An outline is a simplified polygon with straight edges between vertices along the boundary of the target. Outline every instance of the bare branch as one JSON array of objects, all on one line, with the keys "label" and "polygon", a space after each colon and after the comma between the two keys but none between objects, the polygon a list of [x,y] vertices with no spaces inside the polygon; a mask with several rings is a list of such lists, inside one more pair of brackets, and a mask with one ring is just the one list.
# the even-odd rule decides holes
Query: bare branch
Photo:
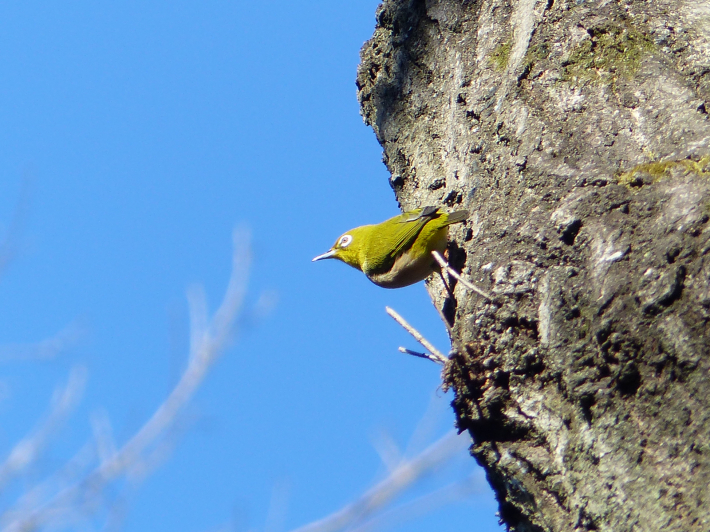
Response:
[{"label": "bare branch", "polygon": [[404,347],[399,346],[398,350],[403,353],[420,358],[424,358],[436,363],[441,363],[439,358],[430,354],[414,351]]},{"label": "bare branch", "polygon": [[[250,263],[250,254],[247,243],[242,234],[235,231],[234,238],[233,270],[225,296],[213,320],[200,335],[199,341],[191,346],[190,361],[184,374],[166,400],[140,430],[108,461],[103,464],[97,471],[100,476],[110,479],[125,470],[127,464],[154,442],[167,427],[173,423],[179,411],[187,403],[203,380],[209,367],[216,358],[227,346],[237,312],[241,305],[248,280],[248,271]],[[196,316],[199,310],[191,309],[191,316]]]},{"label": "bare branch", "polygon": [[395,507],[374,517],[361,525],[350,530],[350,532],[370,532],[376,530],[382,530],[430,513],[441,507],[445,506],[469,496],[481,487],[481,483],[476,477],[472,476],[463,480],[455,482],[403,504]]},{"label": "bare branch", "polygon": [[75,482],[80,478],[84,477],[96,459],[95,446],[91,443],[87,443],[59,470],[33,487],[26,490],[11,509],[2,514],[2,521],[7,522],[27,514],[63,486]]},{"label": "bare branch", "polygon": [[381,431],[373,441],[373,445],[389,473],[393,471],[402,463],[402,453],[401,451],[392,437],[388,432]]},{"label": "bare branch", "polygon": [[411,460],[404,461],[389,474],[386,478],[353,502],[324,518],[296,529],[291,532],[335,532],[364,523],[369,518],[415,482],[425,475],[431,472],[468,444],[468,439],[452,431]]},{"label": "bare branch", "polygon": [[116,452],[116,448],[113,436],[113,431],[110,420],[104,409],[95,411],[91,417],[91,421],[98,457],[100,462],[104,462],[110,459]]},{"label": "bare branch", "polygon": [[205,291],[203,286],[198,284],[188,287],[187,296],[190,320],[190,343],[189,360],[191,361],[193,357],[200,352],[200,347],[205,340],[208,333],[208,311]]},{"label": "bare branch", "polygon": [[58,388],[53,395],[49,412],[45,420],[38,424],[32,433],[18,442],[12,450],[6,460],[0,466],[0,489],[4,488],[7,483],[36,461],[38,457],[43,451],[49,441],[77,404],[83,392],[86,379],[86,370],[82,367],[75,367],[71,372],[65,388]]},{"label": "bare branch", "polygon": [[23,344],[10,344],[0,345],[0,362],[22,361],[51,360],[61,353],[69,349],[78,343],[79,339],[85,334],[84,328],[77,323],[72,323],[53,336],[39,342]]},{"label": "bare branch", "polygon": [[232,259],[232,272],[224,298],[213,319],[213,325],[215,340],[226,345],[232,332],[232,327],[243,304],[248,284],[249,273],[252,259],[250,241],[250,232],[245,228],[236,228],[233,233],[233,248],[240,251],[234,253]]},{"label": "bare branch", "polygon": [[264,527],[264,532],[277,532],[283,529],[286,518],[288,508],[290,485],[284,478],[275,483],[272,489],[272,493]]},{"label": "bare branch", "polygon": [[[448,358],[438,350],[413,327],[396,312],[391,307],[386,307],[386,312],[408,332],[426,349],[431,353],[432,357],[424,356],[424,358],[429,358],[434,361],[443,365],[448,361]],[[406,351],[410,354],[414,354],[416,352],[410,352]]]},{"label": "bare branch", "polygon": [[27,175],[22,178],[20,196],[12,216],[4,238],[0,243],[0,275],[2,275],[8,264],[13,260],[17,253],[18,241],[21,235],[28,211],[30,201],[32,180]]}]

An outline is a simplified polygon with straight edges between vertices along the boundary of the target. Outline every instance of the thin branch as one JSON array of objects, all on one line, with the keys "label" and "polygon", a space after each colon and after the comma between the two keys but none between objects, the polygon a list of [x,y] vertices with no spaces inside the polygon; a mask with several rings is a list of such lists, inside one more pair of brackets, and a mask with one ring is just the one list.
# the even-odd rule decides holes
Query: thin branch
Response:
[{"label": "thin branch", "polygon": [[91,417],[91,424],[93,432],[96,450],[99,462],[104,462],[110,459],[116,452],[116,447],[113,436],[113,429],[110,420],[106,411],[102,409],[94,412]]},{"label": "thin branch", "polygon": [[398,446],[390,434],[385,431],[381,431],[376,438],[373,439],[373,445],[387,471],[390,472],[394,471],[402,462],[403,456]]},{"label": "thin branch", "polygon": [[281,479],[274,484],[264,526],[264,532],[277,532],[283,529],[289,505],[290,485],[285,479]]},{"label": "thin branch", "polygon": [[432,254],[443,270],[447,271],[451,275],[459,281],[465,287],[490,301],[494,301],[494,297],[484,290],[474,285],[465,279],[449,265],[443,257],[436,251],[432,251]]},{"label": "thin branch", "polygon": [[453,430],[413,459],[403,462],[396,468],[382,481],[365,493],[355,501],[326,517],[296,529],[291,532],[336,532],[363,523],[377,511],[423,476],[448,460],[454,454],[463,448],[462,442],[466,439],[461,437]]},{"label": "thin branch", "polygon": [[[201,340],[192,346],[188,367],[182,377],[163,404],[159,406],[153,415],[137,433],[116,453],[112,459],[104,463],[96,472],[103,477],[113,478],[126,468],[126,463],[145,450],[175,419],[178,413],[194,394],[196,390],[203,380],[211,364],[227,345],[231,332],[231,326],[235,319],[243,299],[243,295],[248,281],[248,271],[250,264],[250,255],[242,235],[235,230],[232,275],[222,303],[216,312],[212,323],[202,331]],[[195,315],[194,308],[190,314]]]},{"label": "thin branch", "polygon": [[475,492],[482,485],[477,478],[472,476],[450,484],[395,507],[373,518],[350,530],[350,532],[362,532],[379,531],[430,513],[439,508],[450,504],[456,500],[461,500]]},{"label": "thin branch", "polygon": [[413,327],[396,312],[391,307],[386,307],[386,312],[417,340],[425,349],[431,353],[432,358],[425,356],[423,358],[429,358],[434,361],[443,365],[448,361],[448,358],[438,350]]},{"label": "thin branch", "polygon": [[0,363],[12,361],[26,361],[49,360],[53,359],[58,355],[76,345],[85,333],[85,329],[77,323],[72,323],[53,336],[39,342],[23,344],[20,343],[0,345]]},{"label": "thin branch", "polygon": [[88,442],[60,469],[34,486],[26,490],[15,504],[13,508],[6,511],[2,514],[2,521],[6,522],[14,519],[18,519],[27,514],[52,492],[56,492],[62,486],[75,482],[80,478],[84,477],[96,458],[96,449],[92,443]]},{"label": "thin branch", "polygon": [[414,351],[404,347],[400,346],[398,349],[400,352],[420,358],[424,358],[436,363],[441,363],[437,357],[430,354]]},{"label": "thin branch", "polygon": [[27,175],[22,178],[21,184],[20,195],[4,238],[0,243],[0,274],[1,276],[10,262],[14,259],[17,254],[18,242],[22,234],[30,203],[32,179]]},{"label": "thin branch", "polygon": [[431,441],[435,438],[436,433],[442,422],[442,417],[448,419],[449,410],[447,401],[442,401],[439,393],[433,392],[430,397],[425,411],[416,424],[409,438],[405,448],[402,454],[405,456],[413,456],[417,454]]},{"label": "thin branch", "polygon": [[18,442],[14,447],[7,458],[0,466],[0,489],[4,488],[10,480],[17,476],[30,465],[35,463],[49,441],[57,432],[59,427],[66,419],[78,403],[83,392],[86,379],[86,370],[81,367],[76,367],[71,371],[66,387],[55,390],[52,399],[49,413],[44,421],[38,424],[32,433]]},{"label": "thin branch", "polygon": [[187,291],[187,295],[190,325],[190,341],[189,360],[191,363],[193,356],[200,352],[200,346],[206,340],[206,336],[208,329],[208,311],[205,291],[203,286],[197,284],[189,287]]}]

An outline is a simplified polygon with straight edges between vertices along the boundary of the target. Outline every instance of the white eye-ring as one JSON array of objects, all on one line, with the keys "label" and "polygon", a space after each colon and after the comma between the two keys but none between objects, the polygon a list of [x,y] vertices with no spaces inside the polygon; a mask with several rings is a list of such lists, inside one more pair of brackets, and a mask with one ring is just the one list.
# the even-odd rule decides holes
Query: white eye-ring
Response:
[{"label": "white eye-ring", "polygon": [[338,245],[340,248],[344,248],[348,246],[352,241],[353,239],[351,235],[347,234],[340,238]]}]

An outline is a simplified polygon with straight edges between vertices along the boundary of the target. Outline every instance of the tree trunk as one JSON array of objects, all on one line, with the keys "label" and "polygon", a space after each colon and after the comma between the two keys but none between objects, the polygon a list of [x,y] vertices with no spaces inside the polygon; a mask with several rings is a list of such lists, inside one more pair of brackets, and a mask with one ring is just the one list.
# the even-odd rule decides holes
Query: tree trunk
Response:
[{"label": "tree trunk", "polygon": [[428,283],[432,298],[450,323],[454,353],[443,377],[454,390],[459,428],[473,435],[472,454],[485,469],[500,503],[500,518],[514,531],[710,531],[710,223],[710,2],[705,0],[516,0],[385,0],[378,10],[375,34],[364,46],[357,81],[362,113],[379,138],[397,198],[404,210],[430,204],[470,209],[469,221],[451,229],[451,265],[497,296],[491,303],[457,285],[451,298],[438,278]]}]

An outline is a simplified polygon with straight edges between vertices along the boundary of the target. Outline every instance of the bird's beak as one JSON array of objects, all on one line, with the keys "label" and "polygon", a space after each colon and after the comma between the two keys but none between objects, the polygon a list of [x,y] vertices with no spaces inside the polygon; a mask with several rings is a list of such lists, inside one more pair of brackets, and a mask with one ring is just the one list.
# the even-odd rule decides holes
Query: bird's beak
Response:
[{"label": "bird's beak", "polygon": [[335,255],[336,251],[335,249],[331,249],[331,250],[312,259],[312,263],[313,262],[320,260],[331,258]]}]

